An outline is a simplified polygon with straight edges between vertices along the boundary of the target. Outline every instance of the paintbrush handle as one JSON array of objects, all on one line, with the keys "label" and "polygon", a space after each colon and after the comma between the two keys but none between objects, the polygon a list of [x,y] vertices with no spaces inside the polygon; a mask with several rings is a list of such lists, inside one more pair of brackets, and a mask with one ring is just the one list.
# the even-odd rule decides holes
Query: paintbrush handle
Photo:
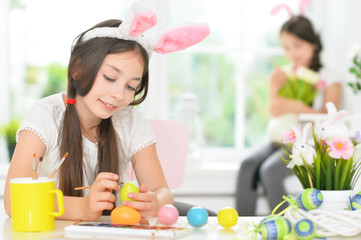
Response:
[{"label": "paintbrush handle", "polygon": [[53,178],[55,175],[58,169],[59,167],[60,169],[60,167],[67,157],[68,156],[68,152],[66,152],[63,157],[60,161],[56,168],[54,170],[48,178]]},{"label": "paintbrush handle", "polygon": [[[78,190],[89,189],[92,187],[90,186],[86,186],[82,187],[78,187],[74,188],[74,190]],[[124,182],[119,182],[116,184],[120,185],[125,183]]]}]

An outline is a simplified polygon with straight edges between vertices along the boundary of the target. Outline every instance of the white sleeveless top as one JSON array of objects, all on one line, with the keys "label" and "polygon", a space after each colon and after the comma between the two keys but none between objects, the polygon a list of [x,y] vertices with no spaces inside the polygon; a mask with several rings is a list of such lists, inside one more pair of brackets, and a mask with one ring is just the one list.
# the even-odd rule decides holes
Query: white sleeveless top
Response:
[{"label": "white sleeveless top", "polygon": [[[41,169],[40,176],[49,176],[54,169],[61,158],[60,153],[60,147],[58,143],[59,133],[63,118],[64,113],[66,109],[62,97],[63,93],[59,93],[39,100],[38,102],[33,105],[23,119],[16,136],[17,141],[19,134],[22,130],[28,130],[37,134],[42,140],[46,146],[46,150],[43,159]],[[152,144],[156,143],[156,139],[152,128],[149,122],[143,114],[134,107],[129,106],[112,116],[113,125],[121,143],[125,155],[125,159],[121,159],[120,168],[122,172],[119,173],[120,181],[124,181],[124,174],[131,157],[138,151]],[[85,186],[92,185],[96,177],[95,173],[97,162],[97,155],[98,153],[97,144],[91,142],[83,136],[83,159],[84,169],[83,182]],[[56,185],[58,189],[58,173],[55,176]],[[86,197],[89,190],[83,192]],[[117,194],[117,199],[119,198],[119,194]]]}]

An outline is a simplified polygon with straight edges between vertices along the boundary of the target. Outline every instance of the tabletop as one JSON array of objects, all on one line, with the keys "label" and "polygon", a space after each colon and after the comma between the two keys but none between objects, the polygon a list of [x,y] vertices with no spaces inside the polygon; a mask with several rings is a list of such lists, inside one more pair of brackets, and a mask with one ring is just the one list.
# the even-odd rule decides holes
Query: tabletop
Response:
[{"label": "tabletop", "polygon": [[[173,226],[190,228],[192,229],[191,233],[179,238],[183,240],[195,239],[199,240],[208,239],[236,240],[251,239],[248,226],[259,223],[264,217],[240,217],[237,224],[233,227],[229,229],[226,229],[219,225],[216,217],[209,217],[207,224],[200,228],[192,228],[187,222],[186,217],[179,217],[178,222]],[[117,239],[138,239],[134,237],[128,237],[116,235],[107,235],[107,237],[101,234],[96,234],[96,235],[84,233],[80,238],[70,237],[66,236],[65,227],[72,225],[76,221],[55,220],[55,229],[52,231],[28,233],[30,232],[18,232],[12,230],[11,219],[5,215],[0,215],[0,230],[2,233],[2,240],[48,240],[55,240],[92,239],[100,239],[104,240]],[[110,222],[110,218],[103,216],[97,222]],[[345,237],[335,237],[327,239],[339,240],[345,239]],[[361,236],[358,236],[351,238],[346,239],[357,239],[361,240]],[[148,239],[163,239],[165,238],[151,237]],[[259,235],[257,239],[262,239]]]}]

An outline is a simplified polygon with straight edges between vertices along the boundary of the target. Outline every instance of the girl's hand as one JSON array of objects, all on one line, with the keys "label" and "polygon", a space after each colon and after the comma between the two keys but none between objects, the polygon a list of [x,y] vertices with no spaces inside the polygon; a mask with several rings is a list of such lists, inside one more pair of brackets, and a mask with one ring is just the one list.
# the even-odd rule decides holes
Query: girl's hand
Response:
[{"label": "girl's hand", "polygon": [[142,217],[153,217],[157,216],[158,210],[158,201],[156,193],[149,191],[147,191],[147,187],[144,183],[139,187],[140,193],[131,193],[127,196],[130,198],[135,200],[137,201],[124,201],[123,204],[124,206],[128,206],[133,208],[137,210],[141,213]]},{"label": "girl's hand", "polygon": [[270,78],[270,85],[271,93],[271,97],[273,96],[277,96],[279,91],[286,82],[287,81],[287,77],[285,73],[279,68],[276,68],[272,74]]},{"label": "girl's hand", "polygon": [[87,202],[86,209],[88,212],[89,219],[93,220],[97,220],[102,214],[102,210],[112,210],[114,206],[113,204],[116,200],[115,196],[112,192],[113,190],[118,191],[121,189],[117,183],[118,178],[120,178],[116,174],[108,172],[103,172],[98,174],[90,190],[88,197],[86,198]]}]

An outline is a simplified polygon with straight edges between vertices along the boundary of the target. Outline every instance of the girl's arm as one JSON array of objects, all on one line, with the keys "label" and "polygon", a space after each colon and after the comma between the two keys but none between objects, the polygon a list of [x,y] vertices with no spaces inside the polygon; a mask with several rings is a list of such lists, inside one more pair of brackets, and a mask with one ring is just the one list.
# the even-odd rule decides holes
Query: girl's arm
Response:
[{"label": "girl's arm", "polygon": [[140,187],[140,194],[132,193],[129,197],[138,201],[134,202],[132,201],[127,201],[122,204],[124,205],[130,206],[140,211],[143,216],[147,216],[152,217],[157,215],[158,209],[162,206],[166,204],[173,204],[173,197],[171,193],[167,183],[159,161],[156,152],[155,143],[137,152],[132,158],[132,163],[137,179],[138,183]]},{"label": "girl's arm", "polygon": [[[93,184],[88,197],[76,197],[64,196],[64,204],[65,212],[63,216],[59,217],[59,219],[75,220],[79,219],[83,220],[92,221],[97,220],[101,215],[103,210],[113,208],[113,203],[116,198],[111,192],[112,190],[119,191],[119,187],[117,183],[118,177],[116,174],[110,173],[100,173]],[[37,159],[45,154],[46,147],[40,137],[31,131],[24,130],[20,132],[18,141],[9,168],[5,185],[4,200],[4,205],[6,213],[11,217],[10,185],[10,179],[21,177],[31,177],[32,173],[33,153],[36,153]]]},{"label": "girl's arm", "polygon": [[270,99],[270,112],[273,117],[292,112],[297,114],[306,113],[327,113],[327,110],[325,106],[326,102],[333,102],[337,108],[340,100],[341,90],[341,85],[338,83],[334,83],[325,89],[323,103],[323,109],[319,111],[311,107],[306,105],[300,101],[296,100],[279,97],[275,97]]}]

